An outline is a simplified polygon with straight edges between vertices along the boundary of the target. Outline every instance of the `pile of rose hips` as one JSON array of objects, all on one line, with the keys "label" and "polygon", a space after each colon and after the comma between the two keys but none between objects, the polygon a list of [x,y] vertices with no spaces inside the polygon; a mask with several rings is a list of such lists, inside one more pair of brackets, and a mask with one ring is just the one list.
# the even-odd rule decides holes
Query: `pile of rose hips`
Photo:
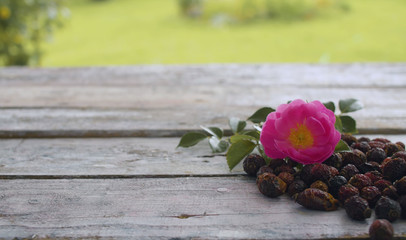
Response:
[{"label": "pile of rose hips", "polygon": [[[406,218],[406,153],[404,143],[400,142],[393,143],[385,138],[376,138],[371,140],[365,137],[357,138],[348,134],[343,134],[341,138],[351,147],[352,151],[348,152],[335,153],[323,163],[305,165],[302,169],[298,169],[298,164],[292,160],[274,159],[267,165],[261,156],[254,154],[248,156],[243,163],[244,171],[249,175],[257,177],[257,185],[261,193],[269,197],[277,197],[286,193],[301,205],[309,209],[329,211],[335,210],[340,206],[344,207],[348,216],[355,220],[363,220],[371,216],[371,209],[375,209],[375,213],[378,220],[371,225],[370,232],[372,239],[389,239],[393,236],[393,229],[390,223],[400,218]],[[391,236],[386,238],[382,236]]]}]

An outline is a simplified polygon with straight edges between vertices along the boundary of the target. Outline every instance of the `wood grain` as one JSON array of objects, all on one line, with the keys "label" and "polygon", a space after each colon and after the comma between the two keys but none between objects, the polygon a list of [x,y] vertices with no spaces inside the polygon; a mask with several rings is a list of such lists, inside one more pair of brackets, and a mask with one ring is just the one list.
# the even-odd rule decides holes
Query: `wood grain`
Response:
[{"label": "wood grain", "polygon": [[[60,238],[65,237],[93,239],[138,239],[142,238],[165,239],[179,238],[184,239],[196,238],[203,239],[211,238],[224,239],[347,239],[351,237],[366,239],[369,226],[374,218],[359,222],[350,220],[342,209],[334,212],[323,212],[307,210],[286,197],[271,199],[260,194],[255,184],[255,180],[244,177],[228,177],[226,178],[116,179],[96,180],[92,179],[70,180],[0,180],[0,236],[7,239],[30,237],[34,235],[38,238],[43,237]],[[397,220],[393,224],[397,238],[406,237],[406,220]]]},{"label": "wood grain", "polygon": [[325,65],[291,64],[268,64],[256,65],[220,64],[221,65],[173,66],[152,66],[48,69],[6,68],[0,69],[0,137],[131,137],[152,137],[179,136],[186,131],[198,129],[199,125],[213,125],[226,128],[228,117],[238,117],[245,119],[257,109],[264,106],[276,106],[289,100],[300,98],[308,100],[335,101],[344,98],[357,98],[365,104],[365,109],[351,114],[358,121],[358,127],[362,133],[406,133],[406,100],[403,96],[406,89],[406,64],[347,64]]},{"label": "wood grain", "polygon": [[[111,178],[154,177],[193,176],[224,176],[229,175],[244,174],[241,163],[230,173],[224,156],[212,154],[207,142],[203,142],[192,148],[175,148],[179,142],[179,138],[98,138],[94,139],[72,138],[65,139],[24,139],[0,140],[0,178]],[[401,141],[406,143],[406,135],[363,135],[371,138],[380,137],[385,137],[394,142]]]}]

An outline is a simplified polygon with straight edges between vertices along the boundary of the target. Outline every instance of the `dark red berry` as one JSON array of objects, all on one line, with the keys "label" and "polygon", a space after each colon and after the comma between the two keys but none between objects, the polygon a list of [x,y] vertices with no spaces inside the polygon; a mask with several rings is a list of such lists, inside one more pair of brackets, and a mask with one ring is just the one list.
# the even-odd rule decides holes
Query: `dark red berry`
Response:
[{"label": "dark red berry", "polygon": [[266,163],[263,157],[257,154],[251,154],[246,157],[243,162],[243,166],[244,170],[248,175],[252,176],[256,176],[256,175],[258,171],[262,166],[266,165]]},{"label": "dark red berry", "polygon": [[385,219],[391,222],[392,222],[399,218],[401,214],[401,209],[400,204],[396,201],[387,197],[382,196],[377,202],[375,208],[375,212],[378,219]]},{"label": "dark red berry", "polygon": [[257,181],[257,185],[260,192],[266,196],[271,197],[277,197],[283,194],[286,190],[287,186],[285,182],[284,182],[279,178],[275,175],[271,173],[263,173],[262,175],[258,176]]},{"label": "dark red berry", "polygon": [[353,196],[359,195],[359,189],[349,184],[344,184],[346,185],[341,186],[338,193],[338,198],[341,203],[343,203],[349,198]]},{"label": "dark red berry", "polygon": [[406,151],[400,151],[392,155],[392,158],[401,158],[405,160],[406,160]]},{"label": "dark red berry", "polygon": [[366,153],[367,160],[368,162],[372,161],[374,162],[381,163],[387,156],[386,152],[381,148],[373,148]]},{"label": "dark red berry", "polygon": [[369,144],[367,143],[369,142],[358,142],[353,144],[350,146],[354,149],[357,149],[361,151],[366,154],[370,149],[371,151],[371,148]]},{"label": "dark red berry", "polygon": [[309,209],[321,210],[328,211],[332,211],[337,209],[338,207],[338,201],[330,194],[326,192],[319,189],[311,188],[309,188],[299,193],[296,199],[296,202],[305,207]]},{"label": "dark red berry", "polygon": [[344,176],[347,180],[347,181],[353,176],[356,174],[360,173],[359,172],[358,168],[355,165],[351,164],[347,164],[349,165],[345,165],[342,169],[341,168],[340,175]]},{"label": "dark red berry", "polygon": [[310,185],[310,188],[314,188],[319,189],[323,191],[328,192],[329,189],[328,188],[327,184],[320,180],[318,180],[316,181]]},{"label": "dark red berry", "polygon": [[371,171],[376,171],[381,170],[379,165],[375,165],[371,163],[365,162],[367,163],[364,163],[357,167],[359,169],[360,173],[363,173],[364,174]]},{"label": "dark red berry", "polygon": [[355,149],[351,152],[343,152],[341,153],[343,161],[343,165],[352,164],[356,166],[357,167],[366,162],[366,156],[364,153],[357,149]]},{"label": "dark red berry", "polygon": [[366,137],[361,137],[357,139],[359,143],[360,142],[370,142],[371,141],[370,138]]},{"label": "dark red berry", "polygon": [[287,164],[284,164],[276,168],[275,168],[274,172],[276,173],[274,174],[279,174],[283,172],[287,172],[292,174],[296,173],[295,172],[294,168],[290,166],[286,163]]},{"label": "dark red berry", "polygon": [[340,169],[342,166],[342,161],[343,163],[342,159],[341,154],[337,153],[333,153],[332,156],[330,156],[327,160],[326,159],[323,163],[329,166],[335,167],[336,169]]},{"label": "dark red berry", "polygon": [[372,141],[376,141],[386,144],[386,143],[390,143],[391,141],[385,138],[375,138],[373,139],[372,140]]},{"label": "dark red berry", "polygon": [[370,208],[374,208],[376,203],[379,199],[381,197],[381,193],[377,187],[373,186],[368,186],[361,189],[360,196],[366,200],[367,200],[368,203]]},{"label": "dark red berry", "polygon": [[402,149],[402,148],[398,145],[394,143],[386,143],[384,147],[384,149],[387,155],[388,156],[390,157],[391,156],[395,153],[403,150]]},{"label": "dark red berry", "polygon": [[328,182],[329,190],[332,195],[336,198],[338,198],[338,192],[341,187],[342,186],[348,183],[345,177],[341,176],[334,176],[336,177],[332,177]]},{"label": "dark red berry", "polygon": [[371,140],[371,141],[367,143],[372,147],[370,148],[379,148],[383,149],[385,145],[385,143],[378,141]]},{"label": "dark red berry", "polygon": [[406,195],[402,195],[404,196],[400,196],[397,201],[398,201],[401,207],[402,212],[401,213],[401,217],[404,219],[406,219]]},{"label": "dark red berry", "polygon": [[272,159],[269,164],[269,165],[272,169],[276,169],[278,167],[282,165],[287,164],[285,160],[281,159]]},{"label": "dark red berry", "polygon": [[393,182],[401,178],[406,175],[406,162],[404,159],[400,158],[393,158],[383,165],[382,171],[384,178],[385,178]]},{"label": "dark red berry", "polygon": [[391,182],[387,181],[389,180],[382,179],[377,181],[374,183],[374,187],[375,186],[382,192],[386,187],[387,189],[387,187],[392,185]]},{"label": "dark red berry", "polygon": [[406,176],[405,176],[400,179],[396,181],[395,181],[394,185],[396,188],[400,196],[401,195],[406,195]]},{"label": "dark red berry", "polygon": [[385,219],[376,219],[371,225],[369,229],[369,232],[370,240],[390,240],[392,239],[394,234],[394,230],[392,224],[388,221]]},{"label": "dark red berry", "polygon": [[264,165],[266,166],[262,166],[257,172],[257,176],[258,176],[266,172],[271,173],[273,173],[273,169],[268,166],[270,165]]},{"label": "dark red berry", "polygon": [[365,187],[367,186],[371,186],[372,184],[372,183],[371,179],[367,176],[363,174],[357,174],[352,177],[351,178],[348,182],[350,184],[356,187],[360,190]]},{"label": "dark red berry", "polygon": [[345,209],[347,214],[351,219],[358,220],[363,220],[370,217],[372,212],[369,206],[367,201],[359,196],[352,196],[345,201],[344,206]]},{"label": "dark red berry", "polygon": [[401,151],[405,151],[406,147],[405,149],[405,144],[402,142],[399,141],[395,143],[400,146],[402,148],[404,149]]},{"label": "dark red berry", "polygon": [[292,184],[290,184],[287,191],[288,195],[292,197],[293,196],[303,191],[307,188],[307,186],[303,180],[297,179],[298,180],[294,180]]},{"label": "dark red berry", "polygon": [[281,179],[289,186],[294,180],[294,176],[291,173],[287,172],[282,172],[277,176]]},{"label": "dark red berry", "polygon": [[313,180],[313,181],[320,180],[326,182],[330,179],[332,175],[331,174],[330,166],[320,163],[322,164],[318,163],[314,165],[311,170],[311,176]]},{"label": "dark red berry", "polygon": [[315,164],[308,164],[310,165],[305,165],[302,169],[300,173],[300,178],[308,185],[310,185],[313,181],[312,182],[312,177],[311,172],[314,165]]},{"label": "dark red berry", "polygon": [[399,195],[397,191],[396,187],[392,186],[389,186],[385,188],[382,192],[382,196],[385,196],[390,198],[394,200],[397,200],[399,197]]},{"label": "dark red berry", "polygon": [[379,180],[383,179],[383,177],[381,173],[377,171],[371,171],[364,174],[369,177],[371,179],[372,183],[374,183]]},{"label": "dark red berry", "polygon": [[341,139],[345,142],[350,146],[354,143],[356,143],[358,140],[353,135],[349,134],[341,134]]}]

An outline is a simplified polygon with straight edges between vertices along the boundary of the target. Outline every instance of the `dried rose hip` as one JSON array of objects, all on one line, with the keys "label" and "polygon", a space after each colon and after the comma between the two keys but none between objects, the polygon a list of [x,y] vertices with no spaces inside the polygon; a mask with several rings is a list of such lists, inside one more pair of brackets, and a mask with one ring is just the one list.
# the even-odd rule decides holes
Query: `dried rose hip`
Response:
[{"label": "dried rose hip", "polygon": [[399,218],[401,214],[401,209],[400,204],[396,201],[387,197],[381,197],[377,202],[375,207],[375,211],[377,218],[382,219],[386,219],[391,222],[392,222]]},{"label": "dried rose hip", "polygon": [[406,195],[401,196],[400,199],[399,197],[397,201],[398,201],[401,207],[401,217],[404,219],[406,219]]},{"label": "dried rose hip", "polygon": [[308,164],[310,165],[305,165],[302,169],[300,173],[300,178],[308,185],[310,185],[312,182],[312,177],[311,172],[314,165],[315,164]]},{"label": "dried rose hip", "polygon": [[381,170],[379,165],[377,165],[371,164],[374,162],[368,162],[364,163],[357,167],[359,169],[360,173],[364,174],[368,172]]},{"label": "dried rose hip", "polygon": [[333,153],[332,156],[330,156],[327,160],[326,159],[323,163],[329,166],[335,167],[336,169],[340,169],[342,166],[342,161],[343,163],[342,159],[341,154],[337,153]]},{"label": "dried rose hip", "polygon": [[372,140],[369,142],[368,143],[371,147],[372,148],[379,148],[383,149],[385,147],[385,143],[378,141]]},{"label": "dried rose hip", "polygon": [[350,146],[354,149],[357,149],[361,151],[366,154],[370,149],[371,151],[371,148],[369,144],[367,143],[369,142],[358,142],[353,144]]},{"label": "dried rose hip", "polygon": [[349,134],[342,134],[341,137],[341,139],[345,142],[350,146],[354,143],[356,143],[358,140],[353,135]]},{"label": "dried rose hip", "polygon": [[387,156],[386,152],[381,148],[373,148],[366,153],[367,160],[368,162],[372,161],[374,162],[381,163]]},{"label": "dried rose hip", "polygon": [[384,178],[385,178],[393,182],[401,178],[406,175],[406,162],[404,159],[400,158],[393,158],[391,159],[383,165],[383,169],[382,170]]},{"label": "dried rose hip", "polygon": [[385,138],[375,138],[373,139],[372,140],[372,141],[376,141],[386,144],[386,143],[390,143],[391,141]]},{"label": "dried rose hip", "polygon": [[338,198],[338,192],[343,185],[347,184],[347,179],[344,178],[346,177],[340,176],[331,177],[329,181],[328,179],[328,184],[329,190],[331,194],[333,197]]},{"label": "dried rose hip", "polygon": [[316,181],[310,185],[310,188],[314,188],[319,189],[323,191],[328,192],[328,188],[327,184],[320,180],[318,180]]},{"label": "dried rose hip", "polygon": [[249,175],[252,176],[256,176],[256,175],[258,171],[262,166],[266,165],[266,163],[263,157],[257,154],[251,154],[244,159],[243,164],[244,171]]},{"label": "dried rose hip", "polygon": [[388,221],[385,219],[376,219],[371,225],[369,229],[369,235],[371,240],[390,240],[392,239],[394,234],[394,230],[392,224]]},{"label": "dried rose hip", "polygon": [[396,187],[392,186],[389,186],[385,188],[382,192],[382,196],[385,196],[395,200],[397,200],[399,197]]},{"label": "dried rose hip", "polygon": [[338,201],[330,194],[326,192],[319,189],[312,188],[308,188],[303,191],[297,195],[296,202],[305,207],[309,209],[319,210],[330,211],[336,210],[338,207]]},{"label": "dried rose hip", "polygon": [[392,155],[392,158],[401,158],[405,160],[406,160],[406,151],[400,151]]},{"label": "dried rose hip", "polygon": [[326,182],[332,177],[330,166],[320,163],[322,164],[318,163],[314,165],[311,170],[311,176],[313,180],[313,181],[320,180]]},{"label": "dried rose hip", "polygon": [[370,138],[366,137],[361,137],[357,139],[359,143],[360,142],[370,142],[371,141]]},{"label": "dried rose hip", "polygon": [[353,196],[359,195],[359,189],[349,184],[344,184],[346,185],[341,186],[338,193],[338,198],[341,203],[343,203],[349,198]]},{"label": "dried rose hip", "polygon": [[403,150],[401,151],[405,151],[406,147],[405,149],[405,144],[404,143],[399,141],[400,142],[396,142],[396,144],[400,146]]},{"label": "dried rose hip", "polygon": [[264,166],[263,166],[258,170],[256,176],[257,174],[257,177],[262,174],[266,172],[271,173],[273,173],[273,169],[268,166],[270,165],[266,165]]},{"label": "dried rose hip", "polygon": [[299,179],[295,179],[292,184],[289,185],[287,193],[288,193],[288,195],[292,197],[293,196],[296,194],[301,192],[305,190],[307,187],[306,183],[303,180]]},{"label": "dried rose hip", "polygon": [[364,174],[369,177],[371,179],[372,183],[374,183],[379,180],[383,179],[383,177],[381,173],[377,171],[371,171]]},{"label": "dried rose hip", "polygon": [[341,168],[340,175],[344,176],[347,180],[347,181],[353,176],[356,174],[360,173],[359,172],[358,168],[355,165],[351,164],[347,164],[349,165],[345,165],[342,169]]},{"label": "dried rose hip", "polygon": [[390,182],[387,180],[382,179],[377,181],[374,183],[374,187],[375,186],[382,192],[386,187],[387,189],[387,187],[392,185],[391,182]]},{"label": "dried rose hip", "polygon": [[368,186],[361,189],[360,196],[366,200],[367,200],[370,208],[374,208],[376,203],[380,198],[381,197],[381,193],[377,187],[373,186]]},{"label": "dried rose hip", "polygon": [[388,157],[392,156],[393,154],[402,150],[400,146],[394,143],[386,143],[384,147],[384,149]]},{"label": "dried rose hip", "polygon": [[269,166],[273,169],[275,169],[280,166],[286,164],[286,161],[282,159],[272,159],[269,164]]},{"label": "dried rose hip", "polygon": [[370,217],[372,212],[369,206],[367,201],[359,196],[353,196],[351,197],[345,201],[344,205],[347,215],[351,218],[355,220],[363,220]]},{"label": "dried rose hip", "polygon": [[357,149],[355,149],[351,152],[343,152],[341,153],[343,161],[343,165],[352,164],[356,166],[357,167],[366,162],[366,155],[361,151]]},{"label": "dried rose hip", "polygon": [[357,174],[352,177],[351,178],[348,182],[350,184],[356,187],[360,190],[365,187],[367,186],[371,186],[372,184],[372,183],[371,179],[367,176],[363,174]]},{"label": "dried rose hip", "polygon": [[258,176],[257,181],[257,185],[260,192],[266,196],[271,197],[277,197],[281,195],[285,192],[287,187],[286,183],[274,174],[270,173],[263,173],[262,175]]},{"label": "dried rose hip", "polygon": [[287,172],[282,172],[277,176],[281,179],[289,186],[294,180],[294,176],[291,173]]},{"label": "dried rose hip", "polygon": [[395,180],[394,186],[395,186],[397,190],[399,195],[406,195],[406,176],[405,176],[400,179],[396,181]]}]

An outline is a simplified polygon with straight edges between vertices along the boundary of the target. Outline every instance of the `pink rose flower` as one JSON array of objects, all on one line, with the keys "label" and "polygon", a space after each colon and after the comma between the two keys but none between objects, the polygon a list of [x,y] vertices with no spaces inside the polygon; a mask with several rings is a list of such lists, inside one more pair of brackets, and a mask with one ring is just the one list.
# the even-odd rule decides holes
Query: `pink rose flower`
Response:
[{"label": "pink rose flower", "polygon": [[265,151],[266,155],[271,158],[283,158],[288,157],[300,163],[305,164],[320,163],[324,161],[333,154],[335,147],[339,141],[341,136],[334,126],[335,122],[335,116],[333,112],[325,107],[320,101],[315,101],[307,103],[302,100],[295,100],[288,104],[283,104],[278,107],[275,112],[269,114],[266,121],[263,126],[260,139]]}]

